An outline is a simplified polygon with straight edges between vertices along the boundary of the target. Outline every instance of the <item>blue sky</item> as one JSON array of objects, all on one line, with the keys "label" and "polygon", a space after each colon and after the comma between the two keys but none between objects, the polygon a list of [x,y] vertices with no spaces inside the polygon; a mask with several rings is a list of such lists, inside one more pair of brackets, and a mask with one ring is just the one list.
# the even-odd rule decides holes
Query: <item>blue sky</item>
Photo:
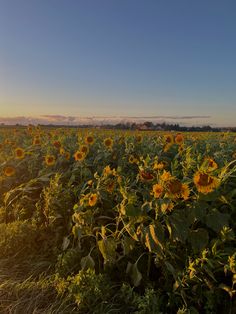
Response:
[{"label": "blue sky", "polygon": [[0,0],[0,116],[8,117],[21,115],[28,116],[57,114],[61,115],[90,116],[118,115],[127,116],[203,116],[212,116],[205,122],[228,125],[236,125],[236,0],[228,0],[83,0]]}]

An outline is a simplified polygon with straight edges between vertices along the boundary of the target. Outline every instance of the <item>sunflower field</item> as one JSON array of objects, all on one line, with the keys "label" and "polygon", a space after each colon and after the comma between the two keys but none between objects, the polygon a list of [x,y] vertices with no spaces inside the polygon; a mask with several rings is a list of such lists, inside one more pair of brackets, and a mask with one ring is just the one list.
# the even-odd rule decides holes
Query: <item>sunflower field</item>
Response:
[{"label": "sunflower field", "polygon": [[232,133],[181,133],[154,131],[121,131],[94,129],[56,128],[28,126],[15,128],[5,127],[0,128],[0,313],[7,313],[164,313],[236,313],[236,251],[235,247],[236,215],[236,136]]}]

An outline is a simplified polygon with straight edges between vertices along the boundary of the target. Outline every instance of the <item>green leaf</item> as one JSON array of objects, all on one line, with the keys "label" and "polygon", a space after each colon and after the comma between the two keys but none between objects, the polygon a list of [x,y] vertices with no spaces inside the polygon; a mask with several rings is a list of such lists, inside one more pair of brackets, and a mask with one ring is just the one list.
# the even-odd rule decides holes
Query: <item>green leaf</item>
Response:
[{"label": "green leaf", "polygon": [[142,279],[142,275],[138,269],[137,264],[138,263],[133,264],[129,262],[128,261],[127,270],[126,268],[126,273],[130,276],[132,283],[134,286],[135,287],[139,286]]},{"label": "green leaf", "polygon": [[156,253],[162,256],[162,253],[164,241],[164,231],[162,226],[161,224],[157,225],[159,226],[151,224],[144,230],[145,236],[145,245],[151,253]]},{"label": "green leaf", "polygon": [[65,251],[68,247],[70,243],[70,241],[68,237],[64,237],[63,240],[62,246],[62,250]]},{"label": "green leaf", "polygon": [[209,239],[208,233],[205,229],[201,228],[200,228],[196,230],[191,230],[189,233],[189,242],[190,242],[193,249],[196,252],[200,251],[204,248],[205,248],[208,243]]},{"label": "green leaf", "polygon": [[224,226],[228,226],[229,216],[228,214],[223,214],[219,212],[215,209],[214,209],[212,213],[208,214],[206,217],[206,225],[210,228],[216,232],[219,232]]},{"label": "green leaf", "polygon": [[171,227],[171,235],[173,240],[175,240],[185,243],[186,239],[187,239],[189,226],[187,219],[185,217],[183,212],[179,212],[175,211],[170,217],[169,215],[168,220],[169,224],[168,231]]},{"label": "green leaf", "polygon": [[98,246],[101,253],[104,259],[104,264],[109,263],[114,263],[116,259],[116,247],[117,247],[115,239],[111,238],[105,238],[99,241],[98,242]]},{"label": "green leaf", "polygon": [[90,269],[94,269],[95,265],[95,263],[93,259],[90,255],[90,254],[82,258],[81,259],[81,268],[84,270],[86,270],[90,268]]}]

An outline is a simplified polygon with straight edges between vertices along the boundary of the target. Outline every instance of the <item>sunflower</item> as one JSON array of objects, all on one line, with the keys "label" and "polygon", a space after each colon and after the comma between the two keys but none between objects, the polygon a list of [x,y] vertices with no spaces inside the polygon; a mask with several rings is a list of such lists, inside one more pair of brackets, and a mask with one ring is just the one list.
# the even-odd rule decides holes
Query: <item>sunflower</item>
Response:
[{"label": "sunflower", "polygon": [[168,197],[172,198],[182,198],[186,200],[188,199],[190,192],[190,191],[187,184],[182,184],[179,180],[174,178],[175,179],[170,180],[167,184],[167,193]]},{"label": "sunflower", "polygon": [[84,153],[80,151],[76,151],[74,155],[75,160],[78,161],[83,161],[85,157],[85,154]]},{"label": "sunflower", "polygon": [[163,148],[163,151],[166,152],[171,148],[172,144],[165,144]]},{"label": "sunflower", "polygon": [[45,161],[46,165],[51,166],[53,166],[54,165],[56,160],[55,157],[56,156],[50,155],[46,155],[45,157]]},{"label": "sunflower", "polygon": [[19,147],[15,149],[15,155],[16,159],[23,159],[25,157],[25,153],[23,149]]},{"label": "sunflower", "polygon": [[184,149],[184,145],[182,144],[180,144],[178,149],[178,153],[181,154],[183,153]]},{"label": "sunflower", "polygon": [[64,155],[66,160],[69,160],[70,158],[70,153],[69,152],[65,152]]},{"label": "sunflower", "polygon": [[61,146],[61,142],[59,141],[54,141],[53,146],[57,148],[58,150]]},{"label": "sunflower", "polygon": [[210,157],[206,157],[203,163],[203,165],[206,165],[207,169],[207,171],[211,172],[212,171],[216,170],[218,167],[217,163],[211,158]]},{"label": "sunflower", "polygon": [[87,154],[89,151],[89,147],[86,145],[81,145],[80,147],[80,151],[84,153],[85,154]]},{"label": "sunflower", "polygon": [[62,146],[59,150],[59,154],[62,155],[66,154],[65,153],[65,150]]},{"label": "sunflower", "polygon": [[164,136],[165,142],[165,144],[170,145],[172,145],[174,143],[174,139],[172,135],[170,134]]},{"label": "sunflower", "polygon": [[14,175],[16,171],[14,167],[10,166],[6,166],[3,171],[5,176],[10,177]]},{"label": "sunflower", "polygon": [[94,143],[94,137],[92,135],[88,135],[87,137],[86,135],[85,142],[86,144],[91,145]]},{"label": "sunflower", "polygon": [[40,138],[36,137],[33,139],[33,145],[40,145],[41,143]]},{"label": "sunflower", "polygon": [[107,185],[106,190],[110,193],[112,193],[113,192],[115,187],[115,183],[114,180],[110,180]]},{"label": "sunflower", "polygon": [[94,206],[96,205],[98,198],[97,194],[96,193],[92,193],[89,197],[89,206],[93,207]]},{"label": "sunflower", "polygon": [[184,141],[184,136],[180,133],[178,133],[175,137],[175,142],[176,144],[181,145]]},{"label": "sunflower", "polygon": [[136,158],[132,155],[130,155],[129,158],[129,163],[134,164],[138,162],[138,159]]},{"label": "sunflower", "polygon": [[113,145],[113,140],[111,138],[107,138],[104,140],[104,144],[107,148],[111,148]]},{"label": "sunflower", "polygon": [[154,179],[154,175],[150,172],[146,171],[140,171],[140,175],[139,173],[141,180],[146,181],[152,181]]},{"label": "sunflower", "polygon": [[166,182],[172,179],[173,177],[169,171],[164,170],[164,171],[161,176],[162,177],[160,177],[162,181]]},{"label": "sunflower", "polygon": [[157,163],[159,162],[155,162],[153,166],[153,170],[160,170],[164,168],[165,166],[163,162]]},{"label": "sunflower", "polygon": [[195,184],[198,191],[204,194],[207,194],[211,192],[216,188],[217,188],[219,184],[219,180],[215,177],[211,176],[205,172],[197,171],[195,174],[193,179],[194,183]]},{"label": "sunflower", "polygon": [[162,194],[164,189],[163,189],[162,185],[159,184],[155,184],[155,186],[154,184],[152,190],[155,198],[159,198]]}]

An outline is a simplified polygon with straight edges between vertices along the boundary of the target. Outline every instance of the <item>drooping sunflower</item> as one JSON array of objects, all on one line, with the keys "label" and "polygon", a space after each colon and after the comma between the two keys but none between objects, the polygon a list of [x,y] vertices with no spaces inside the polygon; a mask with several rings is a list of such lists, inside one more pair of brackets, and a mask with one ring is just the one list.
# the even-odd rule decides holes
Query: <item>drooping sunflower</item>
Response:
[{"label": "drooping sunflower", "polygon": [[85,154],[84,153],[80,151],[76,151],[74,155],[74,159],[77,161],[83,161],[85,158]]},{"label": "drooping sunflower", "polygon": [[23,159],[25,156],[25,151],[21,148],[19,147],[15,149],[15,155],[16,159]]},{"label": "drooping sunflower", "polygon": [[45,158],[45,162],[47,166],[53,166],[54,165],[56,161],[55,156],[51,155],[46,155]]},{"label": "drooping sunflower", "polygon": [[217,163],[214,161],[215,160],[209,157],[206,157],[203,164],[205,164],[207,168],[207,171],[210,172],[216,170],[218,167]]},{"label": "drooping sunflower", "polygon": [[12,166],[6,166],[3,170],[4,175],[8,177],[10,177],[14,175],[16,171],[14,167]]},{"label": "drooping sunflower", "polygon": [[139,175],[141,180],[144,181],[152,181],[154,179],[154,175],[149,171],[145,171],[144,170],[140,171]]},{"label": "drooping sunflower", "polygon": [[113,140],[111,138],[107,138],[104,140],[104,144],[107,148],[111,148],[113,145]]},{"label": "drooping sunflower", "polygon": [[188,185],[186,184],[180,183],[182,182],[175,178],[171,180],[167,183],[167,193],[168,197],[173,198],[182,198],[185,200],[187,200],[189,196],[190,192]]},{"label": "drooping sunflower", "polygon": [[211,192],[218,187],[219,183],[219,180],[215,177],[211,176],[207,173],[199,171],[197,171],[194,176],[193,180],[196,187],[198,191],[204,194],[207,194]]},{"label": "drooping sunflower", "polygon": [[98,195],[96,193],[92,193],[89,197],[89,206],[91,206],[92,207],[96,205],[98,199]]},{"label": "drooping sunflower", "polygon": [[89,145],[92,145],[94,142],[94,137],[91,135],[89,135],[85,137],[85,143]]},{"label": "drooping sunflower", "polygon": [[153,185],[152,191],[155,198],[159,198],[162,194],[164,190],[162,186],[163,185],[161,185],[157,183],[158,184]]}]

